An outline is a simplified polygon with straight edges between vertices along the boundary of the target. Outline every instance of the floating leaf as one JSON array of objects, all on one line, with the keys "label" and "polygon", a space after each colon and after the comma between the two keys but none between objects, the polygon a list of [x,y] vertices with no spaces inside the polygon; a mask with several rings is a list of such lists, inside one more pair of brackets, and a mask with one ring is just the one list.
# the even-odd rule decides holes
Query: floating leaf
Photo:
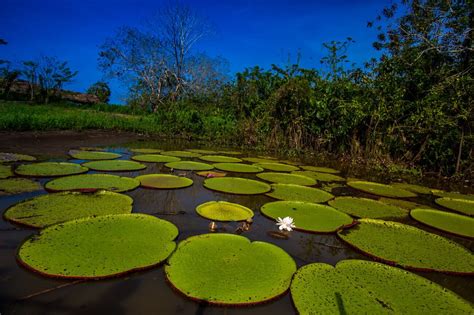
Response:
[{"label": "floating leaf", "polygon": [[178,234],[178,229],[172,223],[145,214],[121,214],[86,218],[70,221],[45,228],[25,241],[18,251],[18,257],[22,264],[46,276],[66,278],[80,278],[93,279],[110,277],[154,266],[162,262],[172,253],[176,246],[174,240]]},{"label": "floating leaf", "polygon": [[414,202],[399,199],[395,199],[383,197],[379,198],[379,201],[384,203],[387,204],[396,206],[404,209],[411,210],[417,208],[428,208],[428,206],[424,205]]},{"label": "floating leaf", "polygon": [[105,160],[103,161],[95,161],[83,163],[82,165],[87,167],[93,170],[100,171],[136,171],[145,169],[146,167],[145,165],[137,162],[126,160]]},{"label": "floating leaf", "polygon": [[208,178],[219,177],[223,177],[227,175],[228,174],[223,172],[209,171],[201,171],[196,173],[197,175]]},{"label": "floating leaf", "polygon": [[235,305],[254,304],[273,299],[283,294],[288,290],[292,276],[296,269],[296,265],[293,259],[282,249],[272,244],[264,242],[251,242],[246,238],[238,235],[228,234],[205,234],[190,237],[179,244],[174,254],[169,258],[168,263],[165,267],[165,272],[168,279],[175,288],[191,299],[203,301],[207,303],[223,305]]},{"label": "floating leaf", "polygon": [[308,177],[312,178],[318,181],[327,182],[334,182],[341,181],[339,182],[345,181],[345,179],[337,175],[326,173],[320,173],[312,171],[306,171],[293,171],[292,174],[305,176]]},{"label": "floating leaf", "polygon": [[201,156],[201,154],[193,152],[187,151],[164,151],[160,153],[163,155],[184,158],[190,158],[197,157]]},{"label": "floating leaf", "polygon": [[260,167],[253,165],[244,164],[240,163],[217,163],[213,166],[217,169],[224,171],[232,172],[247,173],[255,173],[262,172],[264,169]]},{"label": "floating leaf", "polygon": [[415,209],[410,212],[411,217],[416,220],[422,223],[435,228],[454,234],[461,236],[467,237],[474,238],[474,218],[466,216],[448,212],[435,210],[431,209]]},{"label": "floating leaf", "polygon": [[20,178],[10,178],[8,179],[0,179],[0,193],[9,194],[16,194],[35,191],[42,188],[40,184],[34,181],[28,179]]},{"label": "floating leaf", "polygon": [[332,192],[332,190],[337,188],[344,187],[344,185],[340,183],[336,182],[334,183],[324,183],[321,185],[321,189],[328,192]]},{"label": "floating leaf", "polygon": [[161,152],[162,150],[151,148],[133,148],[129,150],[132,152],[144,154],[156,154]]},{"label": "floating leaf", "polygon": [[384,314],[388,313],[399,314],[436,314],[445,312],[455,314],[472,314],[472,306],[454,293],[429,280],[410,272],[375,262],[359,260],[344,260],[337,263],[336,267],[322,263],[315,263],[303,266],[295,274],[291,286],[291,295],[295,306],[300,314]]},{"label": "floating leaf", "polygon": [[386,219],[389,218],[402,218],[408,216],[408,211],[393,205],[388,205],[376,200],[366,198],[348,197],[338,197],[333,200],[329,201],[329,205],[337,209],[338,210],[358,218]]},{"label": "floating leaf", "polygon": [[181,159],[177,157],[154,154],[146,154],[142,155],[137,155],[130,158],[134,160],[142,162],[159,163],[165,163],[181,161]]},{"label": "floating leaf", "polygon": [[392,187],[394,186],[379,183],[364,181],[351,181],[347,183],[349,186],[362,191],[372,194],[387,197],[405,198],[410,197],[414,197],[418,196],[414,193],[400,188]]},{"label": "floating leaf", "polygon": [[435,196],[452,198],[453,199],[459,199],[470,200],[474,200],[474,195],[472,194],[463,194],[456,192],[449,192],[438,190],[432,190],[432,192]]},{"label": "floating leaf", "polygon": [[242,153],[238,151],[220,151],[217,153],[228,155],[241,155]]},{"label": "floating leaf", "polygon": [[204,156],[200,156],[199,159],[210,162],[217,163],[237,163],[242,162],[242,160],[238,158],[225,156],[219,155],[206,155]]},{"label": "floating leaf", "polygon": [[16,204],[11,207],[5,212],[4,217],[10,221],[37,228],[42,228],[49,225],[86,217],[113,214],[131,213],[133,200],[128,196],[116,193],[105,191],[101,191],[93,194],[87,194],[76,192],[68,192],[42,195]]},{"label": "floating leaf", "polygon": [[392,183],[391,186],[403,189],[414,193],[423,194],[431,194],[431,190],[433,189],[426,187],[422,186],[413,184],[401,183]]},{"label": "floating leaf", "polygon": [[353,224],[353,219],[348,215],[328,206],[319,204],[297,201],[277,201],[264,204],[261,208],[262,214],[273,219],[288,217],[294,218],[295,229],[297,230],[320,233],[329,233],[334,232],[346,226]]},{"label": "floating leaf", "polygon": [[108,152],[96,151],[88,151],[74,150],[70,150],[69,153],[70,156],[75,159],[86,160],[103,160],[116,159],[120,157],[121,157],[121,155],[117,153]]},{"label": "floating leaf", "polygon": [[289,201],[303,201],[317,203],[323,203],[333,198],[333,195],[320,189],[303,186],[299,185],[289,184],[271,184],[272,192],[266,194],[266,195],[276,199],[284,200]]},{"label": "floating leaf", "polygon": [[243,160],[252,163],[273,163],[276,161],[273,159],[263,158],[245,157],[241,159]]},{"label": "floating leaf", "polygon": [[11,166],[9,165],[1,165],[0,163],[0,179],[4,179],[10,177],[14,175],[11,169]]},{"label": "floating leaf", "polygon": [[467,215],[472,216],[474,215],[474,200],[462,199],[458,199],[447,197],[442,197],[444,198],[439,198],[435,200],[436,203],[444,207]]},{"label": "floating leaf", "polygon": [[203,217],[211,220],[218,221],[239,221],[246,220],[255,216],[252,210],[244,206],[234,203],[223,201],[210,201],[205,203],[201,204],[196,207],[196,212]]},{"label": "floating leaf", "polygon": [[283,163],[284,163],[289,165],[298,166],[302,164],[299,162],[288,160],[281,160],[278,162]]},{"label": "floating leaf", "polygon": [[404,268],[425,271],[434,271],[458,274],[474,274],[474,256],[469,250],[450,240],[442,237],[411,226],[395,222],[370,219],[360,219],[359,223],[356,227],[338,232],[339,237],[346,242],[367,254],[390,264],[398,265]]},{"label": "floating leaf", "polygon": [[16,174],[25,176],[44,177],[49,177],[71,175],[84,173],[90,170],[86,167],[78,164],[63,162],[42,162],[40,163],[26,164],[18,166],[15,170]]},{"label": "floating leaf", "polygon": [[142,187],[158,189],[171,189],[184,188],[192,185],[193,181],[189,178],[172,175],[166,174],[148,174],[146,175],[142,175],[135,178],[139,180]]},{"label": "floating leaf", "polygon": [[184,170],[201,171],[210,170],[214,168],[212,165],[205,163],[189,161],[177,161],[179,162],[174,162],[166,163],[165,166],[169,168],[180,170]]},{"label": "floating leaf", "polygon": [[254,165],[264,168],[264,169],[269,170],[281,172],[289,172],[297,170],[299,170],[299,168],[295,166],[279,163],[258,163]]},{"label": "floating leaf", "polygon": [[310,166],[300,166],[303,170],[312,171],[320,173],[326,173],[337,174],[341,172],[335,169],[326,167]]},{"label": "floating leaf", "polygon": [[267,192],[271,190],[271,186],[265,183],[259,181],[248,179],[233,177],[222,177],[220,178],[209,178],[204,181],[204,187],[209,189],[227,193],[240,194],[262,194]]},{"label": "floating leaf", "polygon": [[37,159],[34,157],[29,155],[13,153],[8,153],[0,152],[0,163],[14,162],[21,161],[34,161]]},{"label": "floating leaf", "polygon": [[256,175],[261,179],[275,183],[287,184],[291,184],[307,186],[311,186],[317,184],[316,180],[312,179],[312,178],[300,175],[295,174],[291,174],[271,172],[264,172],[266,173],[261,173]]},{"label": "floating leaf", "polygon": [[185,151],[187,151],[200,154],[206,154],[208,155],[217,154],[218,152],[212,150],[202,149],[188,149]]},{"label": "floating leaf", "polygon": [[122,192],[132,190],[139,186],[139,181],[133,178],[116,176],[117,175],[103,174],[85,174],[81,175],[77,175],[64,177],[52,180],[45,184],[45,188],[50,191],[85,191],[106,190],[118,192]]}]

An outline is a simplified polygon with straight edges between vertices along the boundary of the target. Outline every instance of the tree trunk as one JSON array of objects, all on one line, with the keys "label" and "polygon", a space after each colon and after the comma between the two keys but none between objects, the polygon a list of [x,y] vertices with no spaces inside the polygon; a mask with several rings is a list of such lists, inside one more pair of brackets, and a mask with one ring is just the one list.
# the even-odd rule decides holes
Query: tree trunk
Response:
[{"label": "tree trunk", "polygon": [[460,140],[458,153],[457,158],[455,173],[456,174],[458,174],[460,167],[461,158],[462,154],[462,151],[464,139],[464,127],[461,131],[461,136]]}]

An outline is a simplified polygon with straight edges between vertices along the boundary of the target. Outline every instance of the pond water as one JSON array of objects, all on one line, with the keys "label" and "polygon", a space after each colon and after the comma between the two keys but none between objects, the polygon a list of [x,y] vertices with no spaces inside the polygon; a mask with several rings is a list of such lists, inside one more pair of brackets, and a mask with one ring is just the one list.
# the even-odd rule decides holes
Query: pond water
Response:
[{"label": "pond water", "polygon": [[[111,279],[92,281],[62,280],[43,277],[20,266],[16,260],[17,249],[27,237],[37,232],[36,230],[12,224],[2,219],[0,225],[0,314],[7,314],[146,314],[150,313],[163,314],[291,314],[296,312],[288,293],[273,301],[263,304],[244,308],[212,306],[190,300],[175,290],[167,283],[162,266]],[[251,196],[220,193],[203,188],[204,178],[191,171],[172,171],[161,163],[145,163],[148,168],[134,172],[113,172],[117,175],[131,177],[153,173],[171,173],[191,178],[195,183],[190,187],[173,190],[159,190],[140,188],[125,193],[134,199],[133,212],[149,214],[173,222],[179,229],[178,242],[194,235],[209,233],[209,220],[200,217],[195,211],[196,206],[210,200],[221,200],[241,204],[253,210],[255,214],[250,230],[241,234],[251,240],[265,241],[279,246],[292,256],[298,267],[315,262],[322,262],[334,265],[343,259],[370,259],[339,240],[335,234],[315,234],[293,231],[288,239],[281,239],[270,236],[269,232],[278,231],[275,222],[261,215],[259,209],[263,204],[276,200],[264,195]],[[122,154],[121,159],[129,159],[133,154],[128,148],[146,147],[173,150],[201,148],[199,144],[189,142],[149,141],[114,142],[110,139],[105,146],[106,150]],[[0,147],[1,151],[33,154],[44,160],[65,161],[67,150],[85,143],[62,141],[49,151],[40,142],[26,145],[23,151],[20,143],[17,147],[6,148],[4,144]],[[455,276],[432,272],[415,272],[455,292],[467,300],[474,302],[474,279],[470,277]],[[432,229],[408,218],[400,221],[440,235],[473,250],[472,240],[458,237]],[[31,193],[0,196],[0,209],[2,213],[10,206],[22,200],[47,193],[41,190]],[[346,166],[324,164],[341,170],[343,177],[357,176],[362,179],[384,181],[376,174],[353,174]],[[331,192],[337,196],[347,195],[376,198],[343,185]],[[218,232],[235,233],[240,223],[218,223]],[[423,195],[414,201],[437,209],[433,196]],[[105,145],[103,139],[88,139],[87,146]],[[242,177],[257,179],[253,174],[238,174]],[[258,153],[246,153],[242,156],[256,156]],[[316,161],[303,161],[311,165],[317,165]],[[51,179],[44,178],[39,180],[43,184]],[[77,163],[85,162],[80,160],[68,160]]]}]

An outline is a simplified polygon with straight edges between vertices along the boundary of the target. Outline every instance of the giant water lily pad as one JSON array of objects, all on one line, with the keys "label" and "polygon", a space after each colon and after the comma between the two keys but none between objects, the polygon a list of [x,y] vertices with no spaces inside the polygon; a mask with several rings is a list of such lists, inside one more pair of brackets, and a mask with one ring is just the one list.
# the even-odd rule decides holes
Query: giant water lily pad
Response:
[{"label": "giant water lily pad", "polygon": [[37,159],[34,157],[29,155],[14,153],[8,153],[0,152],[0,163],[14,162],[21,161],[34,161]]},{"label": "giant water lily pad", "polygon": [[195,173],[197,174],[197,175],[208,178],[219,177],[224,177],[228,174],[223,172],[209,171],[200,171]]},{"label": "giant water lily pad", "polygon": [[427,187],[414,184],[400,183],[392,183],[391,186],[399,188],[419,194],[431,194],[432,189]]},{"label": "giant water lily pad", "polygon": [[376,200],[365,198],[349,197],[343,196],[345,197],[338,197],[333,200],[329,201],[329,205],[337,209],[338,210],[358,218],[386,219],[389,218],[402,218],[408,216],[408,211],[399,207],[393,205],[389,205]]},{"label": "giant water lily pad", "polygon": [[199,159],[210,162],[217,163],[237,163],[242,162],[242,160],[238,158],[234,157],[230,157],[221,155],[203,155],[205,156],[200,156]]},{"label": "giant water lily pad", "polygon": [[172,169],[183,170],[201,171],[210,170],[214,168],[212,165],[205,163],[190,161],[177,161],[179,162],[174,162],[166,163],[165,166]]},{"label": "giant water lily pad", "polygon": [[346,226],[353,224],[353,219],[348,215],[328,206],[314,203],[295,201],[278,201],[265,204],[261,207],[261,211],[264,215],[273,219],[287,217],[291,217],[294,219],[295,229],[297,230],[320,233],[329,233],[334,232]]},{"label": "giant water lily pad", "polygon": [[312,179],[312,178],[301,175],[271,172],[265,172],[256,175],[261,179],[275,183],[287,184],[291,184],[307,186],[311,186],[317,184],[316,180]]},{"label": "giant water lily pad", "polygon": [[454,234],[466,237],[474,238],[474,218],[458,214],[441,211],[430,209],[415,209],[410,212],[411,217],[416,220],[422,223],[435,228]]},{"label": "giant water lily pad", "polygon": [[225,305],[235,305],[254,304],[273,299],[285,293],[289,287],[293,273],[296,271],[296,265],[293,259],[282,249],[272,244],[258,241],[252,242],[242,236],[230,234],[206,234],[191,237],[180,243],[174,254],[169,258],[168,263],[165,267],[165,272],[168,279],[175,288],[191,299],[203,301],[207,303]]},{"label": "giant water lily pad", "polygon": [[39,228],[58,223],[85,217],[113,214],[131,213],[133,200],[128,196],[116,193],[105,191],[101,191],[93,194],[87,194],[76,192],[68,192],[53,194],[42,195],[19,203],[11,207],[5,212],[4,216],[7,220],[32,227]]},{"label": "giant water lily pad", "polygon": [[327,182],[342,182],[346,180],[342,177],[337,175],[327,173],[323,173],[305,170],[306,171],[293,171],[292,174],[300,175],[312,178],[318,181]]},{"label": "giant water lily pad", "polygon": [[385,197],[405,198],[410,197],[414,197],[418,196],[415,193],[399,188],[389,185],[374,182],[362,181],[349,181],[348,184],[351,187],[368,193]]},{"label": "giant water lily pad", "polygon": [[106,190],[118,192],[122,192],[132,190],[139,186],[139,181],[133,178],[116,176],[117,175],[103,174],[85,174],[81,175],[69,176],[55,179],[46,183],[45,188],[50,191],[85,191]]},{"label": "giant water lily pad", "polygon": [[436,203],[446,208],[468,215],[473,216],[474,214],[474,200],[461,199],[457,199],[448,197],[442,197],[444,198],[439,198],[435,200]]},{"label": "giant water lily pad", "polygon": [[103,160],[116,159],[122,156],[121,155],[121,154],[109,152],[97,151],[92,151],[74,150],[70,150],[69,153],[70,156],[75,159],[86,160]]},{"label": "giant water lily pad", "polygon": [[323,203],[333,198],[333,195],[325,191],[315,188],[292,184],[271,184],[272,191],[266,195],[276,199],[291,201],[303,201],[317,203]]},{"label": "giant water lily pad", "polygon": [[417,208],[429,208],[428,206],[420,204],[415,202],[399,199],[397,199],[382,197],[378,199],[378,200],[383,203],[396,206],[404,209],[411,210]]},{"label": "giant water lily pad", "polygon": [[172,253],[176,246],[174,240],[178,234],[178,229],[171,223],[152,216],[141,214],[121,214],[84,218],[50,226],[40,231],[39,235],[34,235],[23,243],[18,252],[18,257],[21,263],[33,270],[48,276],[68,278],[104,278],[154,266],[162,262]]},{"label": "giant water lily pad", "polygon": [[442,197],[446,197],[455,199],[474,200],[474,194],[462,194],[458,192],[448,192],[440,190],[432,190],[432,192],[435,196]]},{"label": "giant water lily pad", "polygon": [[188,149],[185,151],[187,151],[200,154],[205,154],[209,155],[215,154],[219,153],[213,150],[201,149]]},{"label": "giant water lily pad", "polygon": [[184,158],[190,158],[197,157],[201,156],[201,154],[193,152],[187,151],[164,151],[160,153],[163,155]]},{"label": "giant water lily pad", "polygon": [[254,165],[264,168],[264,169],[268,170],[282,172],[289,172],[299,170],[299,169],[297,166],[289,165],[281,163],[258,163]]},{"label": "giant water lily pad", "polygon": [[11,166],[9,165],[1,165],[0,163],[0,179],[4,179],[13,176],[13,171],[12,173]]},{"label": "giant water lily pad", "polygon": [[434,271],[458,274],[474,274],[474,256],[469,250],[458,244],[450,240],[414,227],[396,222],[368,219],[360,219],[358,225],[350,229],[340,231],[338,234],[341,239],[365,253],[382,261],[409,269],[429,271]]},{"label": "giant water lily pad", "polygon": [[217,163],[213,166],[217,169],[224,171],[230,172],[249,173],[255,173],[262,172],[264,169],[260,167],[253,165],[238,163]]},{"label": "giant water lily pad", "polygon": [[94,161],[83,163],[82,165],[87,167],[93,170],[100,171],[136,171],[145,169],[146,167],[145,165],[137,162],[126,160],[105,160],[103,161]]},{"label": "giant water lily pad", "polygon": [[241,159],[243,160],[252,163],[274,163],[275,161],[275,159],[271,158],[253,157],[245,157]]},{"label": "giant water lily pad", "polygon": [[162,150],[151,148],[134,148],[130,149],[131,152],[143,154],[156,154],[161,152]]},{"label": "giant water lily pad", "polygon": [[265,183],[258,181],[249,179],[233,177],[222,177],[220,178],[209,178],[204,181],[204,187],[209,189],[227,193],[238,194],[262,194],[267,192],[271,190],[271,186]]},{"label": "giant water lily pad", "polygon": [[145,154],[141,155],[137,155],[132,157],[131,159],[134,160],[142,162],[159,163],[163,163],[176,162],[181,160],[180,158],[172,156],[168,156],[156,154]]},{"label": "giant water lily pad", "polygon": [[407,271],[375,262],[358,260],[344,260],[337,263],[336,267],[322,263],[315,263],[303,266],[296,272],[291,285],[291,295],[295,306],[300,314],[436,314],[440,313],[465,314],[472,314],[473,310],[472,306],[454,293],[422,277]]},{"label": "giant water lily pad", "polygon": [[304,165],[300,167],[304,170],[311,171],[312,171],[320,173],[324,173],[337,174],[341,172],[337,170],[332,168],[315,166],[310,166]]},{"label": "giant water lily pad", "polygon": [[28,179],[20,178],[10,178],[6,179],[0,179],[0,194],[17,194],[39,190],[41,189],[41,185],[37,182]]},{"label": "giant water lily pad", "polygon": [[254,214],[252,210],[244,206],[234,203],[223,201],[210,201],[205,203],[201,204],[196,207],[196,212],[200,215],[208,219],[218,221],[239,221],[246,220],[252,218]]},{"label": "giant water lily pad", "polygon": [[15,173],[19,175],[27,176],[42,177],[49,177],[71,175],[84,173],[90,170],[86,167],[78,164],[65,162],[43,162],[41,163],[37,163],[20,165],[15,169]]},{"label": "giant water lily pad", "polygon": [[242,153],[238,151],[226,150],[221,150],[217,153],[228,155],[241,155]]},{"label": "giant water lily pad", "polygon": [[166,174],[148,174],[146,175],[142,175],[135,178],[139,180],[142,187],[158,189],[171,189],[184,188],[192,185],[194,180],[184,177]]}]

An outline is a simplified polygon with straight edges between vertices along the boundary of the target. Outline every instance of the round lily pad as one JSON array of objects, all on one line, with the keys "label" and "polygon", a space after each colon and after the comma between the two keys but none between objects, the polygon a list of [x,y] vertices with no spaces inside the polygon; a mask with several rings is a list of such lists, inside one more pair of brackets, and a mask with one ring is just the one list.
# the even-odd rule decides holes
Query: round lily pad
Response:
[{"label": "round lily pad", "polygon": [[259,181],[248,179],[233,177],[222,177],[220,178],[209,178],[204,181],[204,187],[209,189],[227,193],[238,194],[262,194],[271,191],[271,186],[265,183]]},{"label": "round lily pad", "polygon": [[26,164],[18,166],[15,170],[16,174],[25,176],[44,177],[49,177],[71,175],[84,173],[88,171],[88,168],[75,163],[59,162],[42,162],[40,163]]},{"label": "round lily pad", "polygon": [[132,156],[131,159],[134,160],[142,162],[159,163],[163,163],[176,162],[181,160],[180,158],[172,156],[168,156],[156,154],[142,154],[144,155],[140,155]]},{"label": "round lily pad", "polygon": [[415,193],[399,188],[384,184],[374,182],[362,181],[349,181],[348,184],[351,187],[371,194],[376,195],[387,197],[403,198],[412,197],[416,197],[417,195]]},{"label": "round lily pad", "polygon": [[338,197],[333,200],[329,201],[329,205],[337,209],[338,210],[358,218],[386,219],[389,218],[402,218],[408,216],[408,211],[399,207],[393,205],[389,205],[376,200],[366,198],[348,197]]},{"label": "round lily pad", "polygon": [[11,166],[9,165],[1,165],[0,163],[0,179],[4,179],[10,177],[14,175],[11,169]]},{"label": "round lily pad", "polygon": [[201,171],[210,170],[214,168],[212,165],[205,163],[190,161],[177,161],[179,162],[174,162],[166,163],[165,166],[169,168],[180,170],[186,170]]},{"label": "round lily pad", "polygon": [[237,163],[242,162],[242,160],[238,158],[234,157],[230,157],[221,155],[203,155],[205,156],[200,156],[199,159],[210,162],[217,163]]},{"label": "round lily pad", "polygon": [[164,151],[160,153],[163,155],[184,158],[190,158],[197,157],[201,156],[201,154],[193,152],[187,151]]},{"label": "round lily pad", "polygon": [[327,173],[323,173],[304,170],[306,171],[293,171],[292,174],[300,175],[312,178],[318,181],[327,182],[341,182],[346,180],[342,177],[337,175]]},{"label": "round lily pad", "polygon": [[223,172],[209,171],[200,171],[196,173],[197,175],[208,178],[219,177],[223,177],[227,175],[228,174]]},{"label": "round lily pad", "polygon": [[429,233],[415,227],[395,222],[370,219],[360,219],[358,225],[352,228],[338,232],[338,236],[344,241],[365,253],[371,256],[393,265],[398,265],[404,268],[425,271],[434,271],[458,274],[474,274],[474,256],[470,251],[459,244],[435,234]]},{"label": "round lily pad", "polygon": [[103,160],[116,159],[120,157],[121,157],[121,155],[117,153],[108,152],[96,151],[71,150],[70,150],[69,153],[70,156],[75,159],[86,160]]},{"label": "round lily pad", "polygon": [[435,196],[442,197],[446,197],[455,199],[474,200],[474,195],[472,194],[462,194],[458,192],[449,192],[438,190],[432,190],[432,192]]},{"label": "round lily pad", "polygon": [[304,166],[300,166],[303,170],[312,171],[320,173],[326,173],[337,174],[341,172],[335,169],[326,167],[310,166],[302,165]]},{"label": "round lily pad", "polygon": [[242,153],[238,151],[226,150],[222,151],[220,151],[217,153],[228,155],[241,155]]},{"label": "round lily pad", "polygon": [[254,157],[245,157],[241,159],[243,160],[252,163],[273,163],[276,161],[273,159]]},{"label": "round lily pad", "polygon": [[336,267],[322,263],[315,263],[303,266],[295,274],[291,286],[291,295],[295,306],[300,314],[384,314],[388,313],[399,314],[436,314],[445,312],[455,314],[471,314],[473,309],[471,305],[454,293],[422,277],[407,271],[375,262],[359,260],[344,260],[337,263]]},{"label": "round lily pad", "polygon": [[8,153],[0,152],[0,163],[12,162],[23,161],[34,161],[37,159],[34,157],[29,155],[14,153]]},{"label": "round lily pad", "polygon": [[279,163],[258,163],[254,165],[264,168],[264,169],[268,170],[282,172],[289,172],[297,170],[299,170],[299,168],[295,166]]},{"label": "round lily pad", "polygon": [[82,165],[87,167],[93,170],[100,171],[136,171],[141,170],[146,168],[145,165],[137,162],[126,160],[104,160],[102,161],[94,161],[83,163]]},{"label": "round lily pad", "polygon": [[84,175],[79,175],[63,177],[49,181],[45,186],[46,189],[50,191],[85,191],[106,190],[118,192],[122,192],[132,190],[138,187],[140,183],[137,179],[107,174],[82,174]]},{"label": "round lily pad", "polygon": [[295,229],[296,230],[319,233],[329,233],[334,232],[346,226],[353,224],[353,219],[348,215],[326,205],[297,201],[277,201],[264,204],[261,208],[261,213],[268,217],[276,220],[277,218],[290,217],[294,219]]},{"label": "round lily pad", "polygon": [[292,276],[296,269],[296,265],[293,259],[282,249],[272,244],[258,241],[252,242],[242,236],[230,234],[202,234],[204,235],[193,236],[181,242],[175,252],[169,259],[165,269],[166,276],[172,285],[179,291],[191,299],[203,301],[210,304],[231,305],[237,305],[254,304],[273,299],[285,293],[289,288]]},{"label": "round lily pad", "polygon": [[378,200],[383,203],[396,206],[404,209],[411,210],[417,208],[429,208],[428,206],[424,205],[414,202],[405,200],[382,197],[378,199]]},{"label": "round lily pad", "polygon": [[414,184],[400,183],[392,183],[391,186],[399,188],[419,194],[431,194],[432,189],[430,188]]},{"label": "round lily pad", "polygon": [[444,207],[467,215],[472,216],[474,215],[474,200],[461,199],[457,199],[448,197],[442,197],[444,198],[439,198],[435,200],[436,203]]},{"label": "round lily pad", "polygon": [[261,179],[275,183],[287,184],[291,184],[307,186],[311,186],[316,184],[317,183],[314,179],[304,176],[295,174],[291,174],[271,172],[265,172],[256,175]]},{"label": "round lily pad", "polygon": [[260,167],[253,165],[238,163],[217,163],[213,166],[217,169],[224,171],[230,172],[249,173],[255,173],[262,172],[264,169]]},{"label": "round lily pad", "polygon": [[333,198],[333,195],[325,191],[315,188],[292,184],[271,184],[272,191],[266,195],[276,199],[284,200],[289,201],[303,201],[317,203],[323,203]]},{"label": "round lily pad", "polygon": [[145,175],[142,175],[135,178],[139,180],[142,187],[158,189],[171,189],[184,188],[192,185],[194,183],[191,179],[184,177],[166,174],[149,174]]},{"label": "round lily pad", "polygon": [[91,194],[87,194],[76,192],[68,192],[42,195],[16,204],[8,209],[3,215],[7,220],[32,227],[39,228],[58,223],[85,217],[113,214],[131,213],[132,208],[133,199],[126,195],[105,191],[101,191]]},{"label": "round lily pad", "polygon": [[0,179],[0,194],[16,194],[35,191],[42,189],[41,185],[37,182],[28,179],[20,178],[11,178],[7,179]]},{"label": "round lily pad", "polygon": [[53,277],[94,279],[115,276],[129,272],[154,266],[162,262],[172,253],[176,246],[174,240],[178,234],[178,229],[171,223],[149,215],[139,214],[121,214],[84,218],[70,221],[48,227],[28,239],[23,243],[18,252],[18,257],[21,263],[27,267],[44,275]]},{"label": "round lily pad", "polygon": [[441,211],[430,209],[413,209],[410,213],[411,217],[416,220],[422,223],[435,228],[454,234],[465,237],[474,238],[474,218],[458,214]]},{"label": "round lily pad", "polygon": [[129,150],[132,152],[144,154],[156,154],[161,152],[162,150],[151,148],[133,148]]},{"label": "round lily pad", "polygon": [[188,149],[185,151],[187,151],[200,154],[204,154],[211,155],[219,153],[217,152],[212,150],[202,149]]},{"label": "round lily pad", "polygon": [[196,212],[203,217],[211,220],[220,221],[239,221],[246,220],[255,216],[252,210],[244,206],[234,203],[223,201],[210,201],[205,203],[201,204],[196,207]]}]

